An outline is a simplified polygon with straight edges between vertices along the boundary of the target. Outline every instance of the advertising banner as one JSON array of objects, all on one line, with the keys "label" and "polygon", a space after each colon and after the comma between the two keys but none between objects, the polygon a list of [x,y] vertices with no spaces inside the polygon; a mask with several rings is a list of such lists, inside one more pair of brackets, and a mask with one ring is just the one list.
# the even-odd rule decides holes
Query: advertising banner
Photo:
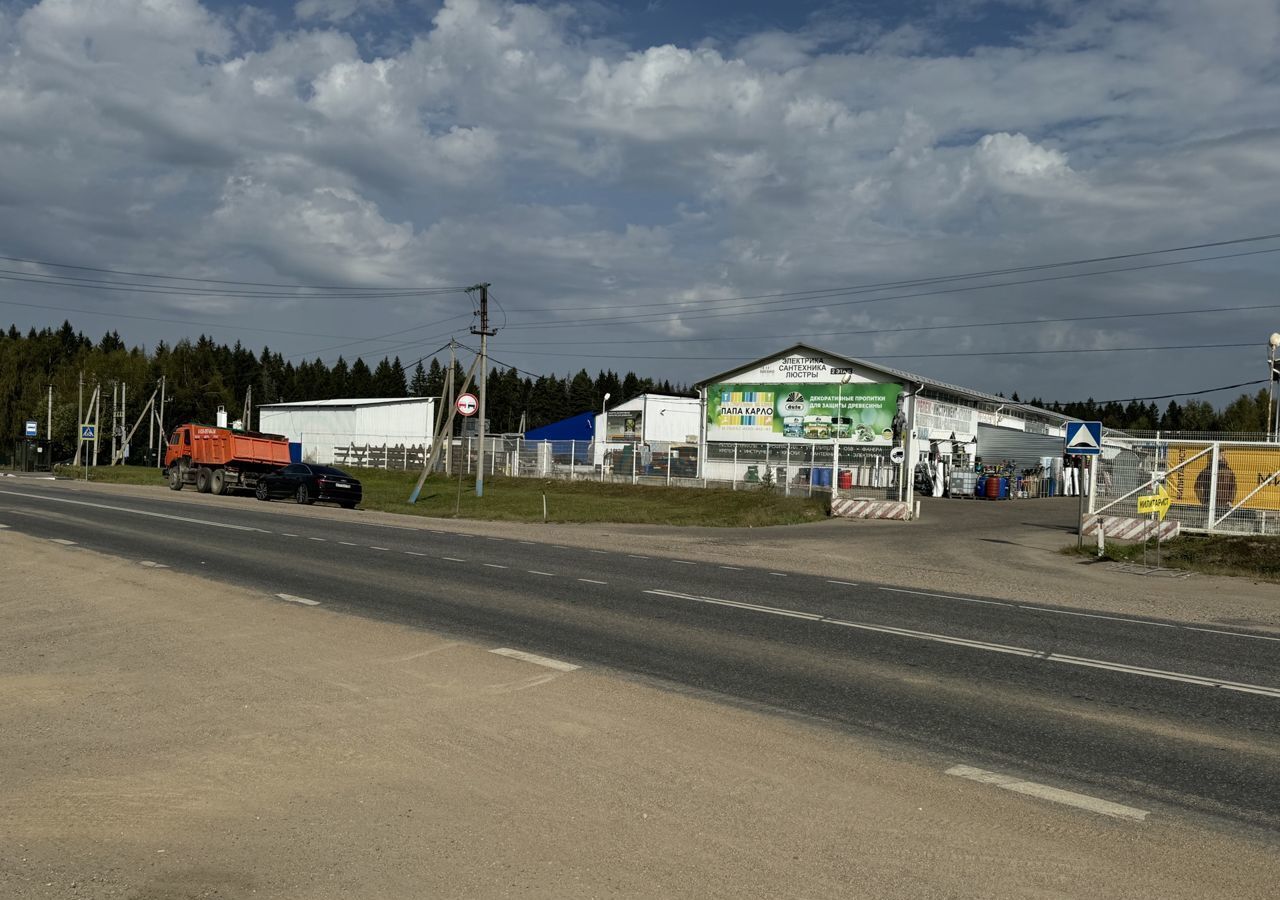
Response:
[{"label": "advertising banner", "polygon": [[896,384],[799,384],[786,384],[719,384],[708,387],[707,418],[707,441],[792,442],[829,441],[836,438],[870,446],[891,446],[893,421],[902,389]]},{"label": "advertising banner", "polygon": [[[1252,492],[1258,490],[1241,508],[1255,510],[1280,511],[1280,485],[1272,477],[1280,468],[1280,449],[1266,448],[1222,447],[1219,452],[1216,504],[1220,509],[1233,507]],[[1207,506],[1210,500],[1212,453],[1208,452],[1179,468],[1174,468],[1207,449],[1205,444],[1173,444],[1169,446],[1167,462],[1170,472],[1166,485],[1174,505]]]},{"label": "advertising banner", "polygon": [[623,442],[637,442],[641,439],[642,427],[642,411],[637,409],[632,411],[611,411],[606,414],[606,431],[605,440],[610,443]]}]

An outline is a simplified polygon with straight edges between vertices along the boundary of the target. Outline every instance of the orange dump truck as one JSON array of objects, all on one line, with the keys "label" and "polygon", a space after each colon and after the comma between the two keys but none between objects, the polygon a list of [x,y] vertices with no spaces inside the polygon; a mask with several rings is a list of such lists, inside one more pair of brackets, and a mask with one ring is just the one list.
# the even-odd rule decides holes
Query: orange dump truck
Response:
[{"label": "orange dump truck", "polygon": [[176,428],[170,437],[165,459],[165,475],[172,490],[181,490],[184,485],[194,484],[198,492],[220,494],[237,489],[253,490],[259,477],[290,463],[288,440],[284,436],[232,430],[227,428],[195,424],[184,424]]}]

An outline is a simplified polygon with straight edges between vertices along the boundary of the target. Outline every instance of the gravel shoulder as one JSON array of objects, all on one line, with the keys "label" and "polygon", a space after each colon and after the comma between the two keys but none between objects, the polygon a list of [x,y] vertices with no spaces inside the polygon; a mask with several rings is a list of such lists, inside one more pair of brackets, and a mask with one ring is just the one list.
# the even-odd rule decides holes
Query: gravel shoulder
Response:
[{"label": "gravel shoulder", "polygon": [[1268,897],[1280,872],[1275,846],[1158,811],[1145,824],[1112,820],[943,775],[940,767],[893,757],[867,740],[591,671],[557,672],[427,632],[282,602],[200,578],[0,531],[0,835],[0,897],[273,898],[777,896],[782,897]]}]

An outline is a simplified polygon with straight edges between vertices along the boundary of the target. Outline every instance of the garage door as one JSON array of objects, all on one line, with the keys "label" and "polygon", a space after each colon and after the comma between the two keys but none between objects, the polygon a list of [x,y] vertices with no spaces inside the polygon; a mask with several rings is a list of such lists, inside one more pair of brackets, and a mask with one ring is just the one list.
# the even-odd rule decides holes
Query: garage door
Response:
[{"label": "garage door", "polygon": [[1040,464],[1042,457],[1061,457],[1064,449],[1063,437],[1031,433],[1019,430],[979,424],[977,453],[987,465],[997,464],[1003,460],[1012,460],[1018,471],[1033,468]]}]

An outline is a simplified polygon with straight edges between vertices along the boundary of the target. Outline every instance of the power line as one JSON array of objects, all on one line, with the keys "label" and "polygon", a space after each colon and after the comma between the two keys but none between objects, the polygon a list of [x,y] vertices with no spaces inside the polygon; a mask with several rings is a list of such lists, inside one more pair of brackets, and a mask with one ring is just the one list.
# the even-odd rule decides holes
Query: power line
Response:
[{"label": "power line", "polygon": [[[429,323],[376,336],[352,340],[345,343],[313,351],[292,355],[287,359],[296,359],[370,342],[380,342],[397,335],[401,335],[435,326],[466,317],[467,314],[459,314]],[[400,344],[383,352],[389,352],[409,346],[418,346],[421,342],[416,341],[409,344]]]},{"label": "power line", "polygon": [[[929,353],[903,353],[872,355],[857,355],[858,360],[887,360],[905,358],[987,357],[1090,353],[1145,352],[1177,350],[1198,350],[1255,347],[1257,342],[1175,345],[1148,347],[1085,348],[1000,351],[976,351]],[[632,355],[620,357],[615,354],[585,354],[524,351],[526,355],[596,359],[613,359],[679,361],[688,360],[687,356],[642,356]],[[739,357],[703,357],[699,361],[738,361]]]},{"label": "power line", "polygon": [[[367,290],[350,286],[316,285],[293,285],[285,283],[270,283],[215,279],[131,271],[66,263],[60,263],[21,257],[0,256],[0,261],[17,262],[53,268],[67,269],[133,277],[239,286],[293,288],[311,290]],[[462,286],[434,287],[427,290],[451,293],[462,291]],[[388,290],[418,290],[410,288],[368,288],[373,291]]]},{"label": "power line", "polygon": [[116,282],[91,279],[79,279],[71,276],[53,277],[28,273],[4,274],[13,270],[0,270],[0,280],[14,282],[35,284],[47,287],[74,288],[84,290],[190,297],[223,297],[247,299],[340,300],[380,300],[439,295],[458,292],[451,290],[406,290],[386,291],[352,288],[346,293],[301,293],[302,288],[295,291],[244,291],[215,288],[168,287],[127,282]]},{"label": "power line", "polygon": [[952,324],[841,331],[830,330],[751,336],[729,336],[698,338],[670,338],[603,340],[578,340],[566,341],[554,340],[531,342],[507,342],[507,346],[519,347],[532,346],[567,346],[613,344],[700,343],[775,340],[789,338],[874,335],[945,330],[969,329],[1137,318],[1166,317],[1183,315],[1280,309],[1280,304],[1261,304],[1241,307],[1223,307],[1139,313],[1111,314],[1044,319]]},{"label": "power line", "polygon": [[[837,295],[878,291],[884,289],[956,281],[1057,268],[1116,261],[1158,255],[1265,241],[1280,238],[1280,232],[1145,251],[1138,251],[1120,254],[948,275],[930,276],[914,279],[880,282],[831,288],[707,299],[698,302],[706,304],[737,302],[747,300],[786,298],[812,299],[826,294]],[[625,303],[617,305],[629,308],[686,305],[689,300],[674,300],[647,304]],[[578,306],[531,308],[524,312],[541,312],[579,310]]]},{"label": "power line", "polygon": [[[750,304],[727,311],[680,317],[681,323],[732,316],[745,317],[769,312],[788,313],[814,309],[822,309],[884,302],[896,300],[945,295],[1021,285],[1043,283],[1124,272],[1147,270],[1202,262],[1236,258],[1280,252],[1277,248],[1149,264],[1001,282],[838,302],[791,306],[780,309],[760,308],[777,305],[771,302]],[[567,323],[579,328],[585,323],[598,322],[613,324],[650,324],[668,317],[669,313],[644,313],[633,316],[607,316],[591,318],[579,318],[570,324],[562,320],[511,324],[508,329],[563,328]]]},{"label": "power line", "polygon": [[[1113,403],[1127,403],[1195,396],[1244,387],[1267,383],[1268,378],[1208,389],[1170,394],[1136,398],[1129,398],[1117,400],[1091,401],[1096,405],[1105,405]],[[1084,403],[1089,401],[1071,401],[1067,403],[1053,401],[1051,405],[1065,406],[1077,403]]]}]

